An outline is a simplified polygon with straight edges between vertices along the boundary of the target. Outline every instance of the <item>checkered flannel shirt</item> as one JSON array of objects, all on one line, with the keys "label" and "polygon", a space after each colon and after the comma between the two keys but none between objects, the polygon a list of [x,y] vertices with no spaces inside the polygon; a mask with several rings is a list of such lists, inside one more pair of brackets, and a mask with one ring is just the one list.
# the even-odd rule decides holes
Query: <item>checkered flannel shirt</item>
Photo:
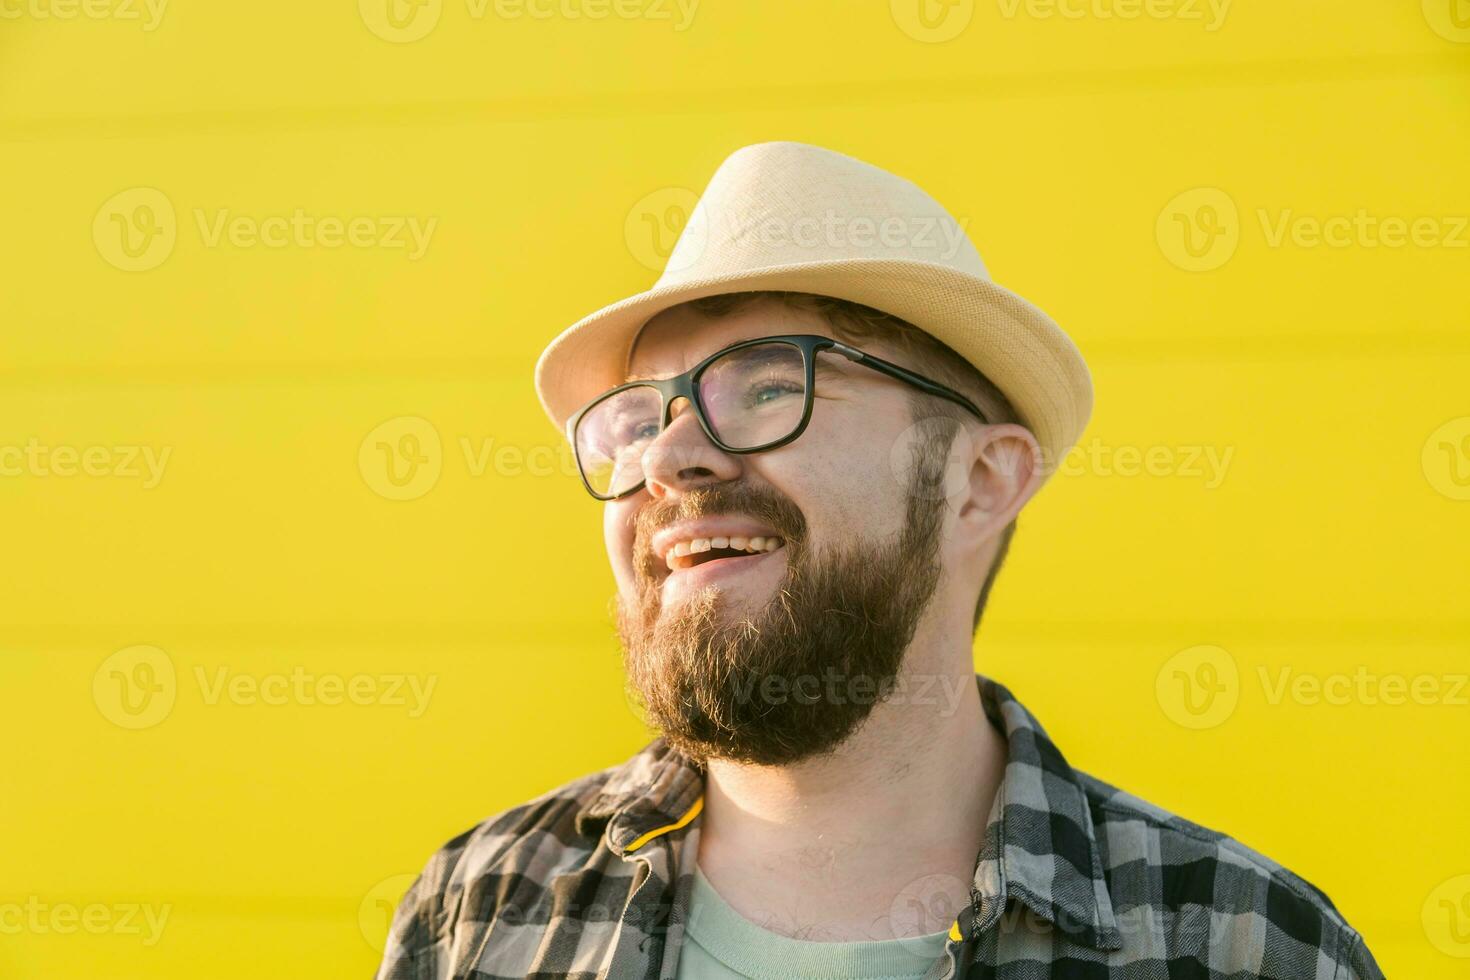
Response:
[{"label": "checkered flannel shirt", "polygon": [[[1195,825],[1071,768],[1035,719],[1002,685],[977,676],[987,716],[1007,737],[1008,758],[974,873],[970,903],[954,920],[944,951],[925,976],[932,979],[1061,977],[1102,980],[1266,978],[1270,980],[1368,980],[1384,976],[1367,947],[1323,893],[1271,860],[1220,834]],[[541,978],[673,980],[688,910],[703,798],[702,770],[658,739],[622,765],[585,777],[484,821],[437,852],[399,903],[378,980]]]}]

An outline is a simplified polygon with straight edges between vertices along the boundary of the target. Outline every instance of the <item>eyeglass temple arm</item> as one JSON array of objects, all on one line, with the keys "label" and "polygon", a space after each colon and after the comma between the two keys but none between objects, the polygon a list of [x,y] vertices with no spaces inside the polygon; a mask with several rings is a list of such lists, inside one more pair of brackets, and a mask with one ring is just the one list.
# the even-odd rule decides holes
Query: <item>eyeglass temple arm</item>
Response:
[{"label": "eyeglass temple arm", "polygon": [[988,418],[974,403],[958,392],[897,365],[839,342],[833,342],[832,349],[848,359],[907,383],[932,395],[951,401],[970,411],[984,423],[988,424]]}]

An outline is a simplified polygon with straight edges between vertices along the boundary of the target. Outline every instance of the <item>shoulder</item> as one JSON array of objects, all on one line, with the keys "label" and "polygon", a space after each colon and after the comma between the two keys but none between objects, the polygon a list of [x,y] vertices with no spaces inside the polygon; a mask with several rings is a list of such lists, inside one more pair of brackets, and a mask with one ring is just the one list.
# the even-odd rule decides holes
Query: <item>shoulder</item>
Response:
[{"label": "shoulder", "polygon": [[[518,846],[533,844],[537,850],[548,854],[563,850],[588,850],[589,846],[577,821],[578,815],[594,805],[620,767],[613,767],[574,779],[531,799],[488,816],[439,847],[427,861],[421,876],[434,891],[446,893],[494,872]],[[522,874],[531,869],[518,866],[513,870]]]},{"label": "shoulder", "polygon": [[498,897],[515,889],[521,881],[545,881],[561,868],[586,860],[596,847],[596,834],[589,838],[577,817],[598,802],[609,782],[623,767],[617,766],[580,777],[524,802],[488,816],[435,850],[398,905],[390,930],[389,945],[380,976],[420,976],[420,971],[396,971],[401,961],[440,955],[439,950],[453,943],[457,929],[493,918]]},{"label": "shoulder", "polygon": [[1264,976],[1318,976],[1323,960],[1332,965],[1331,976],[1371,978],[1382,976],[1359,935],[1323,891],[1274,860],[1227,835],[1182,818],[1154,804],[1083,773],[1077,773],[1092,813],[1109,890],[1124,938],[1144,926],[1127,921],[1130,915],[1163,916],[1183,935],[1195,937],[1201,959],[1209,965],[1247,969]]}]

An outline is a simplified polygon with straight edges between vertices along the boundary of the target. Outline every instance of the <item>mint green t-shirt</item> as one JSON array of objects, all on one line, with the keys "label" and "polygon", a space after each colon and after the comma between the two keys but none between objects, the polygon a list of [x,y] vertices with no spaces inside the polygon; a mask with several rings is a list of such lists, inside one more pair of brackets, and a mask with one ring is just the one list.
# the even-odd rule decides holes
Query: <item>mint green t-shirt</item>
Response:
[{"label": "mint green t-shirt", "polygon": [[755,925],[725,902],[696,865],[685,936],[678,963],[677,980],[883,980],[918,980],[942,953],[948,931],[899,940],[847,942],[817,942],[793,939]]}]

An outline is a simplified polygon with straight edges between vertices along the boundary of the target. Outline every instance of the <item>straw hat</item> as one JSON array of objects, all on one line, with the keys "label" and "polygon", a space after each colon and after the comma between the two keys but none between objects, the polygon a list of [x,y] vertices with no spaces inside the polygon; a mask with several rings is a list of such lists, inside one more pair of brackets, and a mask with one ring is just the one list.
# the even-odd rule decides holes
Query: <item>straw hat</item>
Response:
[{"label": "straw hat", "polygon": [[821,294],[864,304],[911,322],[955,350],[998,386],[1039,440],[1048,476],[1081,434],[1090,413],[1093,392],[1086,363],[1069,337],[1040,309],[994,282],[963,228],[933,198],[909,181],[833,150],[794,142],[769,142],[742,147],[722,162],[690,216],[655,286],[590,314],[563,331],[542,353],[535,370],[535,388],[546,412],[559,429],[585,403],[624,380],[632,343],[643,325],[658,312],[692,298],[749,290],[785,290]]}]

